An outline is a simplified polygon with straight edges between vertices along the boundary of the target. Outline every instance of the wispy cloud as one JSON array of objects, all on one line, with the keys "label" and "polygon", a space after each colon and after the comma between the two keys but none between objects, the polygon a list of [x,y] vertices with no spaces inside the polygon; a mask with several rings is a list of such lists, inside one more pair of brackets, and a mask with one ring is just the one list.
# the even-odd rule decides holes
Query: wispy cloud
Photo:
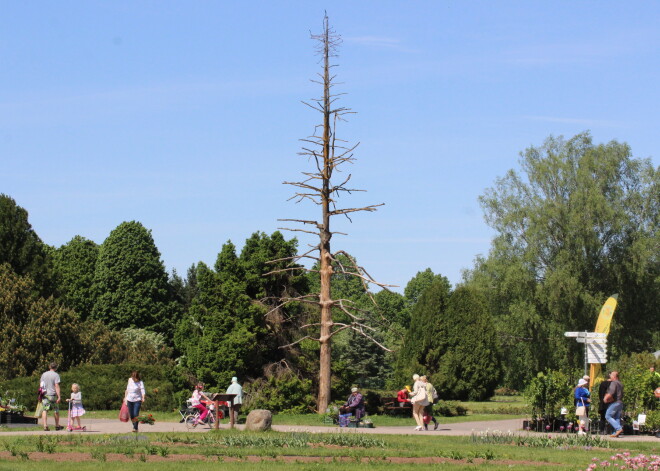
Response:
[{"label": "wispy cloud", "polygon": [[400,39],[386,37],[374,36],[363,36],[359,37],[343,37],[344,41],[353,43],[369,47],[394,50],[402,52],[412,53],[417,51],[406,47],[402,45]]},{"label": "wispy cloud", "polygon": [[652,50],[658,42],[658,31],[648,30],[629,30],[612,33],[603,32],[597,36],[577,37],[570,40],[558,40],[546,41],[539,39],[526,45],[501,51],[498,55],[504,62],[516,65],[532,66],[569,65],[575,64],[586,65],[608,63],[617,58]]},{"label": "wispy cloud", "polygon": [[354,241],[373,243],[389,243],[412,244],[476,244],[487,244],[490,242],[490,238],[476,237],[407,237],[385,238],[365,238],[355,237]]},{"label": "wispy cloud", "polygon": [[625,127],[624,123],[616,121],[584,118],[574,118],[560,117],[544,116],[529,115],[521,117],[528,121],[532,121],[547,122],[565,124],[574,124],[587,127],[603,127],[618,128]]},{"label": "wispy cloud", "polygon": [[8,99],[0,96],[0,125],[9,126],[58,121],[72,122],[88,119],[92,116],[112,114],[118,112],[171,109],[195,102],[203,102],[207,103],[211,100],[231,100],[244,96],[291,93],[303,82],[281,77],[269,79],[255,79],[240,81],[210,81],[198,80],[137,84],[116,88],[99,87],[95,89],[81,90],[68,89],[44,92]]}]

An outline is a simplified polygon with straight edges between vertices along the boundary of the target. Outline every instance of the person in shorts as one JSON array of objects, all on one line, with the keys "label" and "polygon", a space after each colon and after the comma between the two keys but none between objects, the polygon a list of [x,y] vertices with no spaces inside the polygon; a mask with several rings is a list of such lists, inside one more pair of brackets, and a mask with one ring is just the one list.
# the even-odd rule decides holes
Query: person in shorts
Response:
[{"label": "person in shorts", "polygon": [[40,387],[46,392],[42,399],[42,408],[43,406],[42,419],[43,425],[45,432],[50,430],[47,423],[47,415],[49,411],[53,412],[55,423],[55,430],[61,430],[64,428],[59,425],[59,404],[61,400],[60,389],[60,376],[56,371],[58,367],[57,363],[53,362],[49,364],[49,370],[43,373],[40,380]]}]

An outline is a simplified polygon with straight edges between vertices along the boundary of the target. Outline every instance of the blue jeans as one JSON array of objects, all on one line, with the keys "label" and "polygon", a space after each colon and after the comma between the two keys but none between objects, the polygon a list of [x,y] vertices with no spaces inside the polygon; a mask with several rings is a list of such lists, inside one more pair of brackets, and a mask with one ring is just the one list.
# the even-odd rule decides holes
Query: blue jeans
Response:
[{"label": "blue jeans", "polygon": [[613,428],[615,432],[618,432],[622,427],[620,423],[620,419],[622,411],[623,406],[623,402],[615,402],[610,405],[605,413],[605,417],[608,422]]},{"label": "blue jeans", "polygon": [[130,417],[133,425],[134,430],[138,431],[138,422],[136,421],[132,421],[133,418],[139,416],[140,408],[142,403],[141,401],[131,402],[132,401],[127,401],[126,403],[128,408],[129,414]]}]

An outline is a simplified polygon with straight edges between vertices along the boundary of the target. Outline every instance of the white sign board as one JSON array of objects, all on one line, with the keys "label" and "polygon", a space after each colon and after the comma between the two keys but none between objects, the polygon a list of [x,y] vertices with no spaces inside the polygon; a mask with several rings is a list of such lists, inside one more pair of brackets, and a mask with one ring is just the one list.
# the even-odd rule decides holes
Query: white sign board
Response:
[{"label": "white sign board", "polygon": [[565,337],[575,337],[579,339],[581,338],[598,339],[606,339],[607,335],[607,334],[603,333],[589,332],[565,332]]},{"label": "white sign board", "polygon": [[587,343],[587,362],[591,364],[594,363],[601,363],[599,364],[607,363],[607,349],[605,344],[593,343]]},{"label": "white sign board", "polygon": [[605,345],[606,347],[607,343],[606,340],[602,339],[584,338],[575,338],[578,343],[594,344]]},{"label": "white sign board", "polygon": [[607,362],[607,356],[605,355],[601,356],[595,355],[587,355],[587,363],[592,364],[606,364]]}]

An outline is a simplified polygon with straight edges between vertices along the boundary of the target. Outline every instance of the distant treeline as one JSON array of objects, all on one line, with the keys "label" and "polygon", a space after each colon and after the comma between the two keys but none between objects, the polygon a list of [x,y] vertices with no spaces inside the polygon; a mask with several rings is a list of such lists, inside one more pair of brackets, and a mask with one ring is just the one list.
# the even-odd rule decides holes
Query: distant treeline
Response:
[{"label": "distant treeline", "polygon": [[[342,398],[353,384],[372,389],[397,389],[410,382],[412,373],[427,373],[444,399],[481,399],[490,396],[497,386],[520,390],[537,372],[552,368],[575,373],[583,363],[581,348],[563,336],[563,331],[593,330],[600,306],[613,292],[620,295],[609,341],[610,356],[657,350],[660,344],[660,171],[647,160],[634,159],[627,145],[615,142],[595,145],[587,132],[567,140],[552,138],[521,153],[520,172],[511,171],[480,197],[487,221],[497,232],[488,255],[478,257],[460,285],[452,287],[444,276],[424,269],[409,281],[402,294],[382,290],[369,296],[358,279],[335,273],[333,299],[351,299],[375,319],[373,336],[393,353],[348,330],[338,333],[333,344],[333,397]],[[293,303],[278,307],[277,298],[301,296],[318,288],[317,273],[285,270],[264,277],[287,262],[266,263],[272,260],[285,259],[298,253],[297,239],[287,240],[280,232],[251,234],[239,252],[230,240],[223,245],[213,266],[194,262],[184,276],[167,273],[150,231],[137,221],[122,222],[100,245],[79,235],[57,249],[44,243],[30,226],[27,212],[8,195],[0,195],[0,321],[4,338],[0,346],[0,381],[42,372],[49,361],[58,361],[63,371],[82,365],[113,365],[132,363],[165,367],[179,379],[172,382],[175,394],[200,379],[216,390],[227,386],[232,375],[240,377],[253,401],[276,410],[312,410],[318,371],[318,343],[302,339],[301,325],[315,323],[319,313],[307,304]],[[341,322],[343,314],[336,312],[335,322]]]}]

